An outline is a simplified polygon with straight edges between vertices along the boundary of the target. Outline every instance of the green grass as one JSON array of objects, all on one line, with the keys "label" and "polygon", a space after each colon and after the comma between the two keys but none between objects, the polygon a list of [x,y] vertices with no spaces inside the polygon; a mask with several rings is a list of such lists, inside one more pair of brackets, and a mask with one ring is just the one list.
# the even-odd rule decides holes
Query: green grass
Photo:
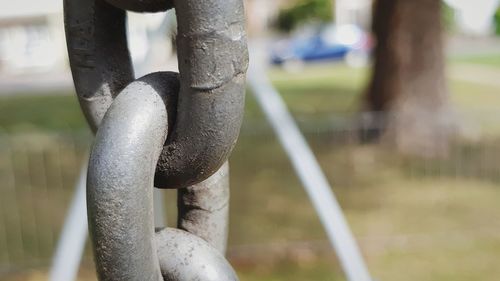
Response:
[{"label": "green grass", "polygon": [[239,269],[238,272],[241,281],[279,281],[283,280],[292,281],[301,281],[308,280],[323,281],[344,280],[341,273],[338,268],[329,263],[322,261],[308,262],[310,263],[298,262],[295,263],[291,262],[284,262],[278,265],[271,267],[263,265],[246,269]]},{"label": "green grass", "polygon": [[[411,173],[407,173],[408,168],[402,169],[400,164],[391,161],[375,146],[347,147],[326,141],[324,135],[310,136],[320,162],[330,180],[358,240],[372,272],[377,280],[427,280],[431,281],[480,280],[497,280],[500,270],[496,265],[500,251],[500,203],[500,189],[498,183],[479,178],[440,174],[431,165],[424,174],[418,167]],[[322,228],[308,199],[285,156],[274,138],[266,136],[242,137],[231,159],[231,173],[232,196],[231,202],[230,257],[242,281],[313,280],[344,280],[335,258],[331,252]],[[94,280],[90,264],[82,274],[82,280]],[[42,280],[43,274],[34,273],[33,277],[7,280]],[[279,247],[280,243],[296,245],[284,250]],[[240,254],[233,253],[243,245],[253,251],[240,250]],[[302,241],[311,241],[313,244],[301,245]],[[175,201],[170,191],[169,203]],[[59,219],[63,212],[58,212]]]},{"label": "green grass", "polygon": [[334,113],[339,114],[351,113],[357,111],[359,106],[360,95],[367,80],[368,72],[366,69],[356,69],[348,68],[342,65],[318,65],[309,67],[305,73],[288,73],[279,69],[275,69],[271,71],[270,75],[273,82],[276,87],[283,96],[286,102],[291,108],[292,112],[297,115],[306,115],[310,116],[330,114]]},{"label": "green grass", "polygon": [[[499,219],[500,203],[500,189],[498,184],[481,177],[440,173],[441,166],[429,166],[423,171],[419,168],[401,169],[398,162],[392,162],[376,147],[347,147],[318,141],[325,136],[308,136],[315,140],[313,148],[333,187],[360,243],[374,276],[379,280],[474,280],[496,280],[500,272],[495,265],[500,253],[500,239],[497,234],[500,229]],[[272,139],[257,141],[243,138],[232,158],[233,172],[232,227],[230,245],[261,243],[272,241],[325,241],[326,237],[311,205],[281,150]],[[312,253],[318,272],[323,272],[326,267],[333,270],[309,280],[338,280],[333,277],[340,274],[333,258]],[[279,260],[274,262],[263,259],[267,266],[277,267],[273,274],[263,273],[256,280],[289,280],[281,272]],[[249,280],[260,273],[258,264],[251,267],[249,279],[243,274],[241,280]],[[292,272],[296,272],[298,265],[287,268]]]},{"label": "green grass", "polygon": [[490,54],[483,54],[471,55],[455,57],[451,58],[451,62],[456,63],[462,63],[480,65],[488,66],[493,67],[500,68],[500,53],[492,53]]},{"label": "green grass", "polygon": [[[333,115],[343,116],[359,111],[359,102],[369,74],[367,69],[353,69],[340,65],[317,65],[308,67],[304,73],[288,73],[278,69],[273,69],[270,73],[273,82],[284,98],[296,118],[311,119],[318,121],[326,116]],[[87,128],[76,98],[73,94],[66,95],[55,95],[7,97],[0,97],[0,129],[9,132],[36,131],[56,131],[81,130]],[[497,87],[462,81],[450,80],[451,98],[454,105],[458,110],[471,113],[482,112],[495,112],[500,101]],[[249,122],[262,122],[264,119],[255,101],[249,95],[247,99],[246,116]]]},{"label": "green grass", "polygon": [[71,131],[85,129],[86,125],[77,101],[76,96],[72,95],[59,95],[20,96],[16,97],[0,97],[0,129],[9,132],[36,131]]},{"label": "green grass", "polygon": [[[353,70],[343,66],[317,65],[308,68],[305,73],[290,74],[277,69],[271,70],[271,77],[302,127],[345,212],[375,279],[387,281],[398,280],[450,281],[473,280],[498,281],[500,269],[497,265],[500,254],[500,172],[498,162],[500,150],[496,137],[454,144],[454,151],[449,158],[438,161],[426,159],[403,159],[392,154],[390,148],[350,143],[337,131],[316,131],[318,125],[330,125],[328,117],[333,114],[343,116],[357,112],[359,100],[368,76],[367,69]],[[286,156],[263,117],[254,99],[249,95],[247,99],[246,119],[240,139],[231,158],[231,227],[229,240],[230,258],[242,281],[344,280],[336,258],[331,251],[320,223]],[[75,98],[70,96],[0,98],[0,127],[9,132],[81,130],[86,128]],[[473,116],[472,120],[495,132],[500,126],[493,114],[500,103],[497,87],[450,79],[452,104],[461,112],[468,112]],[[37,272],[13,280],[44,280],[44,273]],[[173,209],[174,193],[168,192],[170,222],[175,222]],[[81,280],[94,280],[91,264],[81,274]],[[249,247],[252,251],[235,254],[242,247]],[[284,249],[281,244],[292,245]]]}]

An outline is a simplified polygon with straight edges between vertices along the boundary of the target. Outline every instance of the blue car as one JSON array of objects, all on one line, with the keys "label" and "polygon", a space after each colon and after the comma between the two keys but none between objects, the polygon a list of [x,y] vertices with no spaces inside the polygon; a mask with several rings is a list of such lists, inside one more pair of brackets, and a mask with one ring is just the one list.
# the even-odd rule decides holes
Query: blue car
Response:
[{"label": "blue car", "polygon": [[302,33],[290,39],[282,40],[273,45],[271,53],[271,63],[279,65],[289,62],[302,62],[326,60],[344,60],[349,64],[356,64],[365,63],[368,59],[372,43],[369,35],[355,25],[344,25],[337,27],[333,24],[329,24]]}]

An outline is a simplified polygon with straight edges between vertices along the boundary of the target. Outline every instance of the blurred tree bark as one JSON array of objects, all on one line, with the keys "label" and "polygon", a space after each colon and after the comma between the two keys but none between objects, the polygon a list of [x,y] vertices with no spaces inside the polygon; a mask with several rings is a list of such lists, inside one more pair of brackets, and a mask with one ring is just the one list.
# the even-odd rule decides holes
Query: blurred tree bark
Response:
[{"label": "blurred tree bark", "polygon": [[442,13],[440,0],[375,0],[372,28],[377,43],[374,52],[374,62],[372,76],[363,101],[364,110],[377,113],[368,115],[363,122],[364,126],[369,129],[363,131],[372,139],[382,137],[394,141],[398,149],[404,153],[432,156],[445,153],[453,126],[453,118],[450,108],[445,73],[445,67],[442,32]]}]

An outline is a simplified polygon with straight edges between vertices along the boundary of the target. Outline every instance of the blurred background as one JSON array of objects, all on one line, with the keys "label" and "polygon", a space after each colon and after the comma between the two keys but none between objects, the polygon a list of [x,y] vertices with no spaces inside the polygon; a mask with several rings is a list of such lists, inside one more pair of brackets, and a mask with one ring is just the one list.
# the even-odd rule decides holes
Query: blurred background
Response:
[{"label": "blurred background", "polygon": [[[373,277],[377,280],[498,280],[500,273],[500,114],[500,14],[499,0],[274,0],[246,0],[248,42],[265,42],[263,61],[268,77],[281,95],[311,147],[337,196]],[[0,0],[0,203],[0,281],[46,280],[57,241],[74,192],[78,175],[92,140],[74,93],[65,45],[62,0]],[[238,144],[231,157],[231,217],[228,257],[242,280],[346,280],[316,213],[282,147],[249,89],[247,98],[245,118]],[[131,14],[129,21],[129,43],[138,76],[156,70],[177,68],[175,49],[175,23],[162,15]],[[96,280],[91,252],[87,245],[78,276],[79,280]],[[176,225],[175,192],[163,192],[169,225]]]}]

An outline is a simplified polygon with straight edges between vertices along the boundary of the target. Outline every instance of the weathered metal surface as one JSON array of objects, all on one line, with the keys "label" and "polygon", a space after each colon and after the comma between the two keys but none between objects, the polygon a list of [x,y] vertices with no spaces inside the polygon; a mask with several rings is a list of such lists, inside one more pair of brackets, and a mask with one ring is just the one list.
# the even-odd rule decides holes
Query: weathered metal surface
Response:
[{"label": "weathered metal surface", "polygon": [[66,38],[69,57],[74,82],[79,101],[84,114],[91,128],[95,132],[105,113],[118,93],[127,85],[134,80],[133,70],[129,50],[127,46],[125,11],[114,7],[101,0],[64,0],[64,11]]},{"label": "weathered metal surface", "polygon": [[178,212],[178,220],[177,224],[178,228],[185,230],[205,240],[212,246],[224,254],[226,250],[228,230],[229,208],[229,164],[226,162],[217,172],[206,180],[202,182],[189,187],[178,190],[178,198],[177,202]]},{"label": "weathered metal surface", "polygon": [[159,257],[161,272],[165,281],[237,281],[238,277],[230,265],[219,251],[211,246],[204,240],[196,236],[182,230],[169,228],[159,231],[156,235],[156,244],[158,248],[157,253]]},{"label": "weathered metal surface", "polygon": [[[179,30],[177,39],[181,87],[177,109],[177,117],[173,132],[169,135],[158,164],[155,179],[155,186],[163,188],[181,188],[203,181],[217,171],[227,159],[236,142],[242,121],[244,102],[245,74],[248,63],[248,56],[244,23],[243,0],[209,0],[203,1],[183,0],[175,2]],[[133,70],[126,41],[125,15],[124,11],[114,7],[102,0],[65,0],[65,23],[69,56],[76,89],[83,110],[94,132],[103,116],[120,90],[133,81]]]},{"label": "weathered metal surface", "polygon": [[[180,75],[171,72],[153,73],[135,81],[126,36],[126,15],[123,9],[146,12],[166,10],[172,6],[171,1],[149,0],[64,0],[66,35],[71,68],[79,101],[92,130],[97,133],[89,164],[88,183],[88,215],[99,280],[237,280],[235,273],[222,255],[226,248],[228,217],[229,181],[227,159],[237,139],[243,116],[245,74],[248,64],[243,5],[242,0],[184,0],[175,2],[179,30],[177,39]],[[169,229],[163,230],[154,239],[153,226],[153,185],[163,188],[181,188],[178,195],[179,214],[178,227],[187,231]]]},{"label": "weathered metal surface", "polygon": [[[203,239],[184,231],[172,229],[162,230],[154,239],[153,206],[153,179],[156,163],[167,135],[169,115],[167,109],[175,106],[175,95],[169,83],[158,83],[158,81],[177,81],[174,73],[153,73],[133,82],[120,93],[106,114],[97,132],[89,163],[87,194],[89,222],[99,280],[128,280],[167,280],[178,281],[201,280],[238,280],[234,271],[218,250],[212,247]],[[208,182],[207,188],[227,178],[227,166]],[[222,184],[219,188],[228,188]],[[222,204],[223,209],[228,205]]]},{"label": "weathered metal surface", "polygon": [[157,168],[155,182],[157,187],[183,187],[200,182],[217,171],[227,159],[237,140],[244,110],[245,75],[248,64],[248,54],[245,30],[243,0],[237,0],[183,0],[175,2],[178,25],[177,48],[178,52],[181,86],[177,116],[176,128],[165,146]]},{"label": "weathered metal surface", "polygon": [[126,10],[138,12],[158,12],[165,11],[173,7],[173,0],[105,0],[109,3],[119,8]]},{"label": "weathered metal surface", "polygon": [[176,79],[167,73],[155,73],[133,82],[120,93],[107,112],[97,132],[89,163],[87,185],[88,217],[98,276],[101,281],[161,280],[161,277],[154,237],[153,208],[153,178],[157,160],[160,154],[167,135],[168,125],[167,105],[172,101],[168,100],[177,93],[170,92],[169,84],[157,82]]}]

